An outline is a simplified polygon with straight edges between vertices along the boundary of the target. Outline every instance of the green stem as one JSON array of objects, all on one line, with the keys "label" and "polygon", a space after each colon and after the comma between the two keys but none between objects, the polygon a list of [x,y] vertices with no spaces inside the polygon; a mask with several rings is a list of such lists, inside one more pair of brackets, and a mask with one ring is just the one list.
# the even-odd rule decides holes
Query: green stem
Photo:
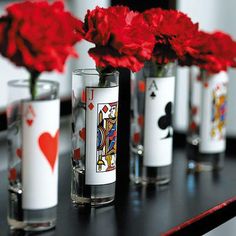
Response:
[{"label": "green stem", "polygon": [[105,87],[106,85],[106,75],[104,73],[100,72],[99,73],[99,82],[98,87]]},{"label": "green stem", "polygon": [[173,73],[172,69],[173,70],[174,63],[171,63],[171,62],[167,64],[157,64],[155,61],[154,64],[155,62],[154,67],[154,73],[155,77],[165,77]]},{"label": "green stem", "polygon": [[40,73],[37,71],[31,71],[30,74],[30,89],[31,99],[34,100],[36,99],[37,91],[36,87],[38,76],[39,78]]},{"label": "green stem", "polygon": [[165,69],[163,65],[157,65],[156,76],[157,77],[162,77],[164,74]]},{"label": "green stem", "polygon": [[107,79],[105,78],[109,75],[107,74],[111,74],[114,70],[113,68],[98,68],[97,66],[97,70],[99,74],[99,81],[98,86],[101,87],[106,87],[107,83]]}]

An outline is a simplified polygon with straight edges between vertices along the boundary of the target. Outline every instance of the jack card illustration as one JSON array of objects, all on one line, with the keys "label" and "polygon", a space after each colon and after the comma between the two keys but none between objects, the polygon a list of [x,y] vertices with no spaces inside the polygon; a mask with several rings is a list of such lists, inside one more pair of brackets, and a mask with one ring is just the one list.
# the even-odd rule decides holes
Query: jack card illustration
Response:
[{"label": "jack card illustration", "polygon": [[117,111],[118,105],[117,107],[117,102],[113,103],[107,104],[98,104],[98,116],[97,139],[97,172],[111,171],[115,169],[117,143]]},{"label": "jack card illustration", "polygon": [[105,88],[101,88],[88,87],[86,90],[86,136],[86,160],[85,183],[88,184],[95,185],[106,184],[114,182],[116,178],[116,161],[117,139],[117,128],[118,100],[118,87]]}]

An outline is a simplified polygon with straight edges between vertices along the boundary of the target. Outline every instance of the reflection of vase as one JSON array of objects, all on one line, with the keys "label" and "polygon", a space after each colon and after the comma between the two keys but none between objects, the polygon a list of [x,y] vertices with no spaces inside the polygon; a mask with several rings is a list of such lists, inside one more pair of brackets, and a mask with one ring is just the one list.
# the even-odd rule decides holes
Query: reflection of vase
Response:
[{"label": "reflection of vase", "polygon": [[227,95],[227,90],[228,76],[226,72],[221,72],[217,74],[209,75],[205,72],[202,73],[201,92],[200,114],[199,131],[197,129],[194,135],[195,135],[195,139],[192,139],[191,143],[193,148],[188,153],[188,169],[192,171],[196,171],[215,170],[219,169],[223,167],[224,155],[226,145],[225,124],[226,115]]},{"label": "reflection of vase", "polygon": [[131,152],[130,165],[130,177],[133,182],[138,183],[153,183],[164,184],[170,182],[170,177],[172,158],[172,140],[173,142],[172,114],[174,98],[174,92],[175,78],[173,75],[175,64],[170,64],[163,66],[158,66],[151,62],[147,62],[142,70],[132,76],[131,83],[131,135],[130,148]]},{"label": "reflection of vase", "polygon": [[84,204],[99,205],[106,204],[114,200],[115,192],[116,170],[117,131],[118,103],[118,72],[104,74],[99,76],[96,70],[77,70],[73,73],[72,112],[72,176],[71,195],[73,203],[78,204]]},{"label": "reflection of vase", "polygon": [[8,83],[9,87],[9,103],[7,108],[8,130],[9,158],[9,202],[8,221],[11,227],[15,229],[19,228],[29,231],[33,231],[46,230],[55,226],[56,222],[58,167],[59,116],[58,83],[54,82],[39,80],[36,85],[36,97],[34,101],[30,100],[29,85],[29,81],[25,80],[20,81],[11,81]]}]

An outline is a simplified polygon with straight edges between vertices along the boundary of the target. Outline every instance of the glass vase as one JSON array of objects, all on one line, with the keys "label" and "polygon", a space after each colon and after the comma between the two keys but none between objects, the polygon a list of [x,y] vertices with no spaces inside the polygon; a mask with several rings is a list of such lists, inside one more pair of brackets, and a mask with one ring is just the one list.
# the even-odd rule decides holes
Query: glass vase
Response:
[{"label": "glass vase", "polygon": [[119,73],[117,72],[99,74],[96,70],[85,69],[73,71],[72,86],[72,158],[71,160],[72,166],[71,193],[72,202],[75,204],[88,204],[94,206],[104,205],[113,202],[115,195],[116,169],[117,135],[117,130],[119,77]]},{"label": "glass vase", "polygon": [[8,83],[8,87],[9,91],[8,96],[7,117],[8,129],[8,140],[9,160],[8,164],[9,176],[9,185],[8,190],[9,194],[8,211],[8,223],[12,229],[22,229],[28,231],[38,231],[53,228],[56,224],[58,168],[58,149],[59,127],[59,111],[60,105],[58,97],[58,92],[59,84],[55,82],[40,80],[36,82],[36,96],[34,100],[31,100],[30,89],[30,84],[28,80],[13,80]]},{"label": "glass vase", "polygon": [[188,109],[188,125],[186,143],[186,148],[188,163],[188,168],[191,170],[194,165],[196,159],[198,155],[199,139],[200,116],[201,98],[201,81],[202,75],[200,70],[198,67],[192,66],[189,70],[189,88]]},{"label": "glass vase", "polygon": [[[201,82],[200,111],[200,115],[199,128],[194,132],[195,138],[190,143],[193,145],[192,152],[188,152],[188,170],[195,172],[217,170],[222,169],[224,165],[224,157],[226,146],[226,130],[225,123],[227,108],[227,92],[228,76],[226,72],[222,72],[215,74],[209,74],[204,71],[201,74]],[[192,142],[195,140],[197,142]]]},{"label": "glass vase", "polygon": [[172,151],[173,134],[172,119],[175,85],[175,63],[171,63],[163,66],[157,65],[152,62],[146,62],[144,67],[140,72],[136,73],[131,76],[131,124],[130,147],[130,178],[134,183],[151,184],[166,184],[170,181],[171,175]]}]

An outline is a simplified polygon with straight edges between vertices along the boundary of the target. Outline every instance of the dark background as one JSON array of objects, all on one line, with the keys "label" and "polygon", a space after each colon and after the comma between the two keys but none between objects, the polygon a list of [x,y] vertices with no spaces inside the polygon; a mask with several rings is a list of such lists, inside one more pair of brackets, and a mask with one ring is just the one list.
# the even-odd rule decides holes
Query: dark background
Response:
[{"label": "dark background", "polygon": [[176,0],[112,0],[112,5],[125,5],[129,7],[130,9],[139,11],[141,12],[147,9],[155,7],[160,7],[166,9],[171,9],[169,8],[175,9],[176,5]]}]

